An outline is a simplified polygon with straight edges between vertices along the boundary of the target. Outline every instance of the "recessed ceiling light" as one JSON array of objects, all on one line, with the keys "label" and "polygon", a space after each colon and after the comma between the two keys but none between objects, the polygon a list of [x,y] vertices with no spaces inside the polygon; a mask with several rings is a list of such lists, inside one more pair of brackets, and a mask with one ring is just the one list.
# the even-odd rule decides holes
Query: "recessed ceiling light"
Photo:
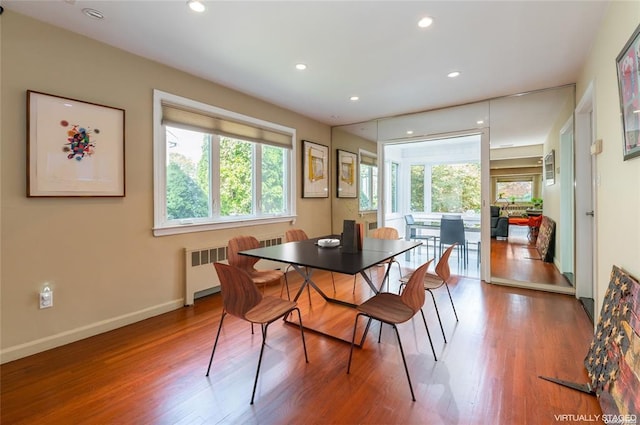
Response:
[{"label": "recessed ceiling light", "polygon": [[406,133],[408,135],[412,135],[414,132],[411,130],[407,130]]},{"label": "recessed ceiling light", "polygon": [[299,63],[295,65],[296,69],[300,70],[304,70],[308,67],[306,65],[302,63]]},{"label": "recessed ceiling light", "polygon": [[433,23],[433,19],[430,17],[426,16],[426,17],[421,18],[418,23],[418,25],[420,28],[424,28],[428,27]]},{"label": "recessed ceiling light", "polygon": [[477,123],[479,125],[484,124],[484,121],[482,120],[478,120]]},{"label": "recessed ceiling light", "polygon": [[205,7],[203,3],[201,1],[197,0],[187,0],[187,4],[191,10],[195,11],[200,13],[205,11]]},{"label": "recessed ceiling light", "polygon": [[359,99],[359,97],[357,96],[351,96],[350,99],[352,101],[358,101]]},{"label": "recessed ceiling light", "polygon": [[460,74],[460,72],[458,71],[453,71],[446,75],[450,78],[454,78],[459,76]]},{"label": "recessed ceiling light", "polygon": [[104,15],[99,11],[95,9],[89,8],[83,8],[82,11],[85,15],[91,18],[100,20],[104,18]]}]

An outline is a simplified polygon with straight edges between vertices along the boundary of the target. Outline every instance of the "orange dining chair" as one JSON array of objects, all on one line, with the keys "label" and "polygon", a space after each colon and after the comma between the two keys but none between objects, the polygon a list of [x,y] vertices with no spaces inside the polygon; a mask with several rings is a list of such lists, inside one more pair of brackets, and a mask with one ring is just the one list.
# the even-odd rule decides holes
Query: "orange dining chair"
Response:
[{"label": "orange dining chair", "polygon": [[[437,316],[445,343],[447,342],[439,312],[433,291],[443,286],[446,288],[452,306],[456,321],[459,321],[448,285],[451,275],[449,263],[449,258],[453,249],[454,249],[456,245],[455,243],[447,248],[439,260],[435,268],[435,274],[427,272],[424,277],[423,286],[425,291],[427,291],[431,294]],[[401,289],[403,285],[407,284],[407,278],[403,278],[400,285]]]},{"label": "orange dining chair", "polygon": [[209,374],[225,316],[229,314],[253,324],[260,324],[262,331],[262,342],[253,388],[250,405],[254,402],[255,392],[267,335],[267,329],[269,325],[280,318],[284,318],[295,310],[299,317],[299,324],[305,359],[308,364],[308,359],[300,311],[295,302],[276,297],[262,295],[253,282],[249,274],[243,270],[233,266],[216,262],[214,266],[220,280],[223,303],[223,310],[212,351],[206,376]]},{"label": "orange dining chair", "polygon": [[[399,240],[399,235],[397,229],[390,227],[381,227],[373,230],[369,236],[369,237],[378,239],[395,240]],[[402,277],[402,273],[400,263],[394,258],[389,259],[379,264],[387,264],[390,268],[392,263],[396,263],[398,266],[400,277]],[[357,275],[354,275],[353,289],[353,293],[355,293],[355,290]]]},{"label": "orange dining chair", "polygon": [[260,243],[254,236],[238,236],[229,240],[227,250],[228,263],[243,270],[248,273],[254,283],[259,286],[263,285],[263,292],[267,285],[274,282],[280,282],[282,285],[282,280],[284,273],[280,270],[256,270],[255,265],[259,260],[258,258],[241,255],[238,252],[253,249],[260,248]]},{"label": "orange dining chair", "polygon": [[[295,228],[294,229],[290,229],[285,232],[285,241],[288,242],[303,241],[309,239],[305,231],[301,229]],[[284,275],[287,292],[288,300],[290,297],[287,274],[292,266],[288,265],[285,271]],[[336,292],[334,277],[332,272],[331,274],[334,293]],[[310,286],[307,286],[308,291]],[[282,289],[281,291],[281,297],[282,295]]]},{"label": "orange dining chair", "polygon": [[[369,318],[362,339],[363,344],[373,319],[377,320],[383,323],[391,325],[396,334],[413,402],[415,397],[399,333],[396,325],[412,319],[419,310],[421,313],[435,360],[437,359],[430,334],[422,308],[425,298],[422,282],[427,269],[433,260],[429,260],[415,271],[405,286],[403,292],[399,295],[387,292],[377,294],[363,303],[357,306],[358,314],[356,315],[347,372],[349,375],[358,320],[361,315]],[[378,343],[381,339],[381,331],[378,340]]]}]

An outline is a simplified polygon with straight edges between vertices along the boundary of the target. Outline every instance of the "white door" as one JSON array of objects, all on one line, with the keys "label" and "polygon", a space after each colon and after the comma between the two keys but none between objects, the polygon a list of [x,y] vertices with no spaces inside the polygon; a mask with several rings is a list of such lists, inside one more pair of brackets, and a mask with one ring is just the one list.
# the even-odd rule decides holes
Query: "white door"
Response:
[{"label": "white door", "polygon": [[[591,153],[591,146],[594,141],[593,88],[590,84],[576,109],[576,125],[575,129],[576,147],[575,176],[576,188],[576,296],[582,300],[595,301],[594,279],[595,273],[595,242],[594,238],[596,234],[595,207],[596,203],[595,194],[595,160]],[[593,311],[594,323],[597,323],[597,311]]]}]

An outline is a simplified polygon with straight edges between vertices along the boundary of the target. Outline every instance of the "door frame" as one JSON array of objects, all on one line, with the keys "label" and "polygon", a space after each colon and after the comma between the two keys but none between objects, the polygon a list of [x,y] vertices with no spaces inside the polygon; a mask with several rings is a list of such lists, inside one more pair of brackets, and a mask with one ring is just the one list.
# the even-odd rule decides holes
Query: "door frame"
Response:
[{"label": "door frame", "polygon": [[[591,146],[595,140],[596,129],[594,88],[592,81],[586,89],[575,110],[575,114],[576,196],[575,230],[576,240],[576,298],[595,299],[596,294],[595,281],[597,274],[597,206],[595,177],[597,176],[595,158],[591,154]],[[594,324],[598,319],[598,312],[594,311]],[[588,211],[593,211],[596,216],[587,216]]]}]

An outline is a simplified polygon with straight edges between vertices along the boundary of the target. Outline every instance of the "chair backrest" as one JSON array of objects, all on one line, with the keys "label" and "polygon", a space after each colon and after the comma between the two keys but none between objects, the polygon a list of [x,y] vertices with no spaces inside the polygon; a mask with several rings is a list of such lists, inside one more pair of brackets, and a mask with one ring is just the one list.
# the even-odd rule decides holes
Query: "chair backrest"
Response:
[{"label": "chair backrest", "polygon": [[409,214],[404,216],[406,224],[408,225],[412,225],[415,224],[415,220],[413,216],[414,215]]},{"label": "chair backrest", "polygon": [[449,264],[449,258],[452,251],[457,245],[457,243],[453,243],[452,245],[448,247],[442,255],[435,268],[436,274],[446,283],[449,279],[451,274]]},{"label": "chair backrest", "polygon": [[414,313],[421,309],[425,300],[425,293],[423,281],[427,270],[433,259],[431,259],[413,272],[401,295],[402,302],[406,305],[411,308]]},{"label": "chair backrest", "polygon": [[253,282],[250,276],[242,269],[216,261],[214,264],[220,282],[224,308],[226,312],[240,318],[244,319],[247,312],[259,303],[262,299],[262,295]]},{"label": "chair backrest", "polygon": [[397,229],[390,227],[380,227],[372,231],[370,236],[373,238],[391,240],[395,240],[399,239],[399,235]]},{"label": "chair backrest", "polygon": [[258,248],[260,247],[259,241],[254,236],[238,236],[229,240],[227,250],[227,258],[230,265],[249,271],[254,270],[254,265],[260,260],[257,258],[237,254],[241,251]]},{"label": "chair backrest", "polygon": [[464,245],[465,241],[464,223],[461,217],[451,217],[443,216],[440,223],[440,239],[442,244],[449,244],[456,243]]},{"label": "chair backrest", "polygon": [[300,241],[307,240],[308,240],[308,237],[305,231],[301,229],[290,229],[285,232],[285,238],[286,242]]}]

